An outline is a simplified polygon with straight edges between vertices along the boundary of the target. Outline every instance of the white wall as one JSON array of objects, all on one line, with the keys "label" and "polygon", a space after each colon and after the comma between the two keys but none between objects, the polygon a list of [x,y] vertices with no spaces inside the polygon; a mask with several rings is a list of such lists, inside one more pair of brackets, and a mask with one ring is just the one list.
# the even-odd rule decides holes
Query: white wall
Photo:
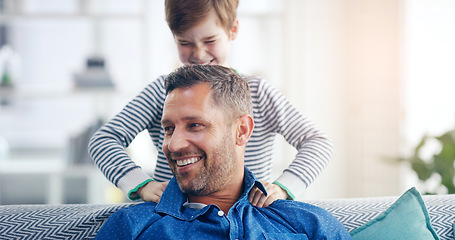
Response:
[{"label": "white wall", "polygon": [[399,100],[398,45],[399,6],[397,1],[286,1],[288,5],[287,47],[285,60],[288,60],[286,80],[292,88],[286,89],[289,97],[303,112],[311,117],[333,140],[335,147],[335,155],[327,169],[309,190],[304,198],[376,196],[381,195],[396,195],[399,191],[397,166],[385,163],[384,157],[398,155],[400,104]]},{"label": "white wall", "polygon": [[454,64],[455,9],[453,1],[431,1],[427,0],[413,1],[388,0],[374,1],[355,0],[343,1],[290,1],[286,2],[286,40],[285,75],[286,86],[293,87],[282,89],[294,103],[332,136],[335,146],[335,153],[332,163],[302,198],[337,197],[354,197],[398,195],[408,187],[418,185],[415,176],[407,166],[388,163],[393,158],[407,155],[424,133],[440,134],[454,127],[455,101],[450,99],[455,88]]}]

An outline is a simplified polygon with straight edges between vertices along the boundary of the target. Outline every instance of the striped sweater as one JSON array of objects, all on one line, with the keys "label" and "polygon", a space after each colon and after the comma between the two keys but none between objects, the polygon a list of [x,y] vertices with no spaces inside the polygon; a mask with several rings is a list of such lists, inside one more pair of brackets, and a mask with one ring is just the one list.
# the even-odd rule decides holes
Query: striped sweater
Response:
[{"label": "striped sweater", "polygon": [[[270,181],[274,140],[276,134],[281,134],[287,142],[296,148],[298,152],[290,165],[276,181],[293,195],[298,196],[310,185],[326,166],[332,155],[332,145],[325,135],[315,127],[313,123],[294,108],[285,97],[264,79],[248,77],[253,106],[253,114],[255,127],[249,142],[246,147],[245,164],[260,180]],[[91,139],[89,145],[89,152],[98,167],[109,180],[127,194],[130,199],[137,199],[136,189],[146,182],[150,181],[151,177],[132,161],[125,150],[136,136],[143,130],[147,130],[158,152],[155,170],[153,174],[153,179],[157,181],[169,181],[173,176],[162,150],[163,139],[164,133],[160,123],[165,97],[164,83],[165,75],[150,83],[147,87],[125,106],[123,110],[96,132]]]}]

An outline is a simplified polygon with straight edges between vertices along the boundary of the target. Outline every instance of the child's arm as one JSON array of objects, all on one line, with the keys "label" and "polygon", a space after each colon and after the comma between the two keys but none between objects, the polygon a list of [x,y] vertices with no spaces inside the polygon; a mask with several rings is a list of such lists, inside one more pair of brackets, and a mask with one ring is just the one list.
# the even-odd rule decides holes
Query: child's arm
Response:
[{"label": "child's arm", "polygon": [[269,131],[281,134],[287,142],[296,148],[298,152],[289,167],[284,170],[283,174],[276,179],[273,183],[283,189],[291,199],[301,194],[319,175],[328,163],[332,155],[333,147],[329,139],[319,130],[315,127],[314,123],[300,113],[280,92],[267,82],[261,79],[253,79],[257,83],[249,83],[257,85],[258,103],[263,120],[269,128]]},{"label": "child's arm", "polygon": [[162,108],[165,96],[163,82],[164,77],[161,77],[147,86],[142,92],[125,106],[123,110],[96,132],[91,139],[88,148],[90,155],[107,179],[122,190],[132,200],[138,199],[137,190],[145,185],[152,180],[150,176],[134,163],[125,150],[136,136],[140,132],[146,129],[151,130],[161,129],[160,123],[162,112]]}]

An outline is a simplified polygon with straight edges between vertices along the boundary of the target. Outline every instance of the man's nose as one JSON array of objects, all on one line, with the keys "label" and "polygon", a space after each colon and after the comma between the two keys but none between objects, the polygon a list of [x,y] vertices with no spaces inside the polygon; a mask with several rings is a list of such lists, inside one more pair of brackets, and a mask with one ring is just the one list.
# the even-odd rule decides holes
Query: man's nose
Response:
[{"label": "man's nose", "polygon": [[188,147],[189,145],[189,143],[186,135],[184,131],[175,129],[168,143],[168,148],[170,152],[177,152]]}]

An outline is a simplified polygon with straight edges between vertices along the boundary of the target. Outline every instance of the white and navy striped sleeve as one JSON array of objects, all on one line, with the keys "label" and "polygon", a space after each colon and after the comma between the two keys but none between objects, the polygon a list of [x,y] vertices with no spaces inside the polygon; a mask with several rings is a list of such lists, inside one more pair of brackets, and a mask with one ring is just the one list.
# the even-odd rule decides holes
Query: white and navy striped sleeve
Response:
[{"label": "white and navy striped sleeve", "polygon": [[[129,193],[133,189],[137,187],[152,178],[133,162],[125,150],[138,134],[142,131],[147,129],[149,132],[158,131],[161,127],[160,123],[165,96],[164,89],[164,76],[163,76],[152,82],[123,108],[123,110],[96,132],[91,139],[88,148],[90,155],[98,167],[106,177],[110,181],[125,193]],[[157,142],[153,142],[157,148]]]},{"label": "white and navy striped sleeve", "polygon": [[[319,130],[312,121],[305,117],[275,88],[269,83],[263,79],[257,78],[247,78],[251,89],[254,112],[255,128],[253,132],[256,137],[252,136],[251,140],[254,142],[259,141],[272,132],[282,135],[286,141],[297,149],[297,153],[290,166],[283,171],[282,175],[278,177],[277,182],[289,190],[293,195],[298,196],[313,182],[327,165],[333,153],[333,147],[331,142],[324,133]],[[256,145],[261,147],[261,144]]]}]

